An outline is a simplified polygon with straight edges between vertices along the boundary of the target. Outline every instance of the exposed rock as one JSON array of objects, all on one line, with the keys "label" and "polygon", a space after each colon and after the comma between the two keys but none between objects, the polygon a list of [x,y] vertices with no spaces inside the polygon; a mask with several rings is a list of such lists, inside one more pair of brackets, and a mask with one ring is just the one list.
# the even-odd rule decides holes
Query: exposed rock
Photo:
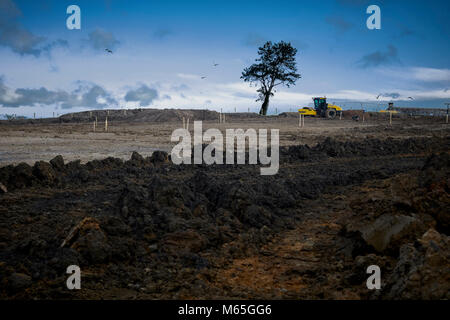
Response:
[{"label": "exposed rock", "polygon": [[6,186],[1,183],[0,184],[0,194],[5,193],[9,192],[8,191]]},{"label": "exposed rock", "polygon": [[97,263],[105,261],[109,256],[110,246],[107,241],[106,235],[100,227],[99,222],[93,218],[89,217],[83,219],[78,225],[73,228],[61,245],[61,247],[69,246],[77,251],[86,259],[90,262]]},{"label": "exposed rock", "polygon": [[59,155],[50,160],[50,164],[52,165],[54,169],[61,171],[65,170],[64,169],[64,160],[62,156],[60,155]]},{"label": "exposed rock", "polygon": [[151,162],[156,163],[163,163],[168,162],[168,153],[164,151],[154,151],[151,157],[150,158]]},{"label": "exposed rock", "polygon": [[50,183],[54,181],[56,179],[56,175],[54,171],[52,166],[48,163],[43,161],[38,161],[40,162],[36,162],[33,168],[33,173],[36,177],[42,181]]},{"label": "exposed rock", "polygon": [[439,233],[433,229],[429,229],[419,240],[419,245],[415,246],[410,243],[401,247],[398,261],[392,274],[387,280],[384,286],[382,282],[382,290],[374,294],[374,297],[382,297],[385,299],[431,299],[435,300],[444,299],[450,299],[450,237]]},{"label": "exposed rock", "polygon": [[420,222],[416,219],[408,216],[400,215],[393,216],[393,215],[386,214],[381,216],[372,223],[358,228],[358,230],[365,242],[379,252],[382,252],[389,247],[398,247],[401,242],[406,239],[413,239],[422,229]]},{"label": "exposed rock", "polygon": [[30,186],[31,186],[36,177],[33,176],[33,172],[32,167],[25,163],[20,163],[15,167],[13,171],[13,175],[10,178],[10,182],[14,187],[19,188]]},{"label": "exposed rock", "polygon": [[131,159],[131,161],[134,161],[140,163],[144,162],[144,160],[143,156],[138,153],[139,152],[134,151],[132,154]]}]

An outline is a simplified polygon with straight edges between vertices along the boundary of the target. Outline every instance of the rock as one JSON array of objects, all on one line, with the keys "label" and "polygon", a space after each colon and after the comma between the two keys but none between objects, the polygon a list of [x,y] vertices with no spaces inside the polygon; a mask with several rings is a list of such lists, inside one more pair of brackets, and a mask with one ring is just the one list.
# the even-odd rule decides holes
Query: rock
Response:
[{"label": "rock", "polygon": [[3,194],[8,192],[7,188],[6,187],[6,186],[1,183],[0,184],[0,194]]},{"label": "rock", "polygon": [[13,292],[17,292],[22,290],[28,287],[32,284],[32,278],[29,276],[25,274],[21,273],[14,273],[9,277],[8,282],[10,288]]},{"label": "rock", "polygon": [[33,175],[33,171],[32,167],[25,163],[20,163],[14,168],[12,176],[10,178],[10,183],[14,185],[17,188],[21,188],[29,186],[31,186],[35,178]]},{"label": "rock", "polygon": [[420,222],[416,219],[408,216],[400,215],[396,216],[385,214],[376,219],[374,222],[360,228],[359,229],[363,239],[377,251],[382,252],[389,247],[393,247],[398,242],[406,238],[411,239],[416,237],[418,233],[422,230]]},{"label": "rock", "polygon": [[110,245],[108,244],[106,235],[100,227],[99,222],[93,218],[89,217],[83,219],[78,225],[73,228],[61,245],[61,247],[69,246],[81,254],[88,262],[99,263],[106,261],[109,256],[110,250]]},{"label": "rock", "polygon": [[60,155],[59,155],[50,160],[50,164],[52,165],[54,169],[61,171],[64,170],[64,160],[62,156]]},{"label": "rock", "polygon": [[410,299],[419,300],[428,299],[437,300],[450,298],[450,237],[439,233],[433,229],[429,229],[418,241],[421,245],[406,244],[401,247],[398,261],[392,273],[380,291],[374,294],[374,298],[382,297],[385,299]]},{"label": "rock", "polygon": [[143,156],[138,153],[138,152],[135,151],[132,153],[131,160],[132,161],[140,163],[143,163],[144,161],[144,160]]},{"label": "rock", "polygon": [[168,162],[168,153],[164,151],[154,151],[151,157],[150,158],[151,162],[156,163],[163,163]]},{"label": "rock", "polygon": [[56,179],[56,175],[54,171],[52,166],[48,163],[43,161],[39,161],[37,162],[36,162],[33,168],[33,173],[39,180],[50,183],[54,181]]}]

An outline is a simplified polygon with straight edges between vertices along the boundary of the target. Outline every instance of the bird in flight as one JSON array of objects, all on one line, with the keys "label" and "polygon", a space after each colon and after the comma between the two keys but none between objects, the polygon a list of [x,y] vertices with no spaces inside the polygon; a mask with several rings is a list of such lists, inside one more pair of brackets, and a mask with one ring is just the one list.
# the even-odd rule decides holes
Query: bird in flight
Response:
[{"label": "bird in flight", "polygon": [[414,98],[412,97],[408,97],[408,99],[414,100]]},{"label": "bird in flight", "polygon": [[380,99],[378,98],[382,95],[380,94],[376,97],[376,99]]},{"label": "bird in flight", "polygon": [[207,76],[202,76],[201,79],[205,79],[206,77]]},{"label": "bird in flight", "polygon": [[105,48],[105,51],[112,54],[113,53],[112,50],[111,50],[107,48]]},{"label": "bird in flight", "polygon": [[215,67],[219,65],[218,63],[213,63],[214,68]]}]

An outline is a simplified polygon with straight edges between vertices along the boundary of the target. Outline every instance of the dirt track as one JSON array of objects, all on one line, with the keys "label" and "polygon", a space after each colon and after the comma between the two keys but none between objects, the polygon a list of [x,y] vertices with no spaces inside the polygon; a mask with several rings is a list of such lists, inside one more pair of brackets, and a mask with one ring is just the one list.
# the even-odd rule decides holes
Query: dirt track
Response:
[{"label": "dirt track", "polygon": [[[9,191],[0,195],[0,297],[5,298],[112,299],[195,298],[384,299],[447,299],[450,286],[449,222],[447,209],[449,204],[449,142],[448,127],[430,120],[393,123],[392,127],[380,122],[329,121],[309,119],[306,129],[297,129],[296,118],[251,124],[253,128],[281,126],[280,172],[274,176],[259,176],[259,166],[174,166],[162,152],[145,159],[137,154],[127,161],[110,158],[85,164],[62,162],[60,158],[30,167],[25,164],[0,168],[0,180]],[[166,148],[170,132],[177,124],[129,125],[121,123],[110,133],[96,133],[89,148],[67,156],[90,160],[90,150],[123,158],[132,138],[136,138],[136,145],[159,148],[158,141]],[[24,156],[9,149],[9,162],[49,160],[53,151],[36,152],[49,144],[42,142]],[[65,267],[75,263],[82,268],[82,290],[74,292],[65,288]],[[376,292],[367,290],[365,268],[373,263],[382,267],[383,289]],[[57,151],[72,150],[83,135],[79,125],[67,124],[72,128],[58,144]],[[19,127],[21,131],[31,130],[31,135],[56,134],[48,126]],[[377,230],[377,224],[397,226],[380,248],[380,232],[390,232],[389,227]],[[19,136],[17,127],[0,128],[11,142]],[[221,125],[243,127],[243,122]],[[108,135],[109,139],[100,141],[98,135]],[[378,238],[367,237],[372,231]]]}]

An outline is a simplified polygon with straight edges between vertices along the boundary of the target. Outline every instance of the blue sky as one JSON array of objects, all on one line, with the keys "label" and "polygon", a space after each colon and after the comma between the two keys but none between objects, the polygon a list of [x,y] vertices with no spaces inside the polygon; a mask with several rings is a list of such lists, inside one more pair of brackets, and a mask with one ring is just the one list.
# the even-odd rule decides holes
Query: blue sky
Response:
[{"label": "blue sky", "polygon": [[[330,100],[346,107],[384,108],[391,99],[400,106],[444,107],[443,103],[450,100],[450,25],[449,21],[450,1],[377,1],[355,0],[289,1],[147,1],[97,0],[85,1],[45,0],[39,1],[15,0],[0,0],[0,112],[44,116],[91,109],[148,107],[155,108],[206,108],[229,111],[259,110],[256,88],[240,81],[241,71],[255,60],[258,46],[267,41],[289,41],[298,49],[297,60],[301,78],[293,88],[280,88],[271,101],[269,112],[294,110],[299,106],[310,104],[312,96],[327,96]],[[67,30],[66,25],[66,8],[73,3],[81,7],[81,30]],[[366,8],[373,3],[381,8],[381,30],[368,30]],[[114,54],[104,51],[107,46]]]}]

